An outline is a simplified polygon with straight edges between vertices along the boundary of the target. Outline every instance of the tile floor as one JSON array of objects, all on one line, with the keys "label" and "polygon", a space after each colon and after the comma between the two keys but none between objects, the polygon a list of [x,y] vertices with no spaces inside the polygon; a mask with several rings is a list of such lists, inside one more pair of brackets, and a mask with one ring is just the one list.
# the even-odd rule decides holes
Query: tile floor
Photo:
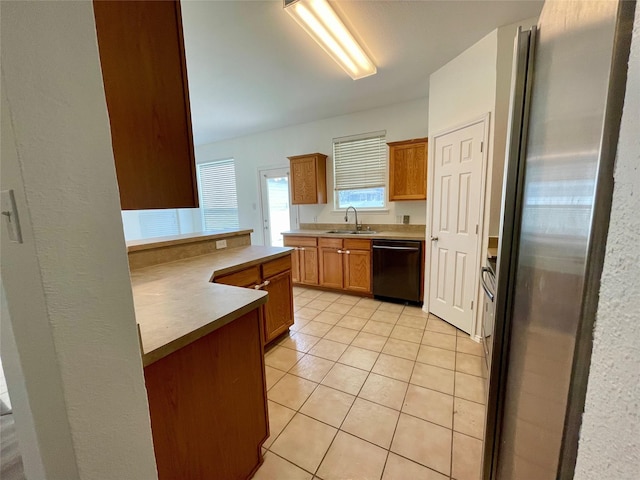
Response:
[{"label": "tile floor", "polygon": [[485,387],[482,346],[452,326],[416,307],[404,306],[365,298],[294,287],[295,323],[289,335],[265,354],[271,435],[265,443],[265,461],[254,478],[276,480],[318,479],[327,480],[366,479],[401,480],[478,480],[480,475],[484,417]]}]

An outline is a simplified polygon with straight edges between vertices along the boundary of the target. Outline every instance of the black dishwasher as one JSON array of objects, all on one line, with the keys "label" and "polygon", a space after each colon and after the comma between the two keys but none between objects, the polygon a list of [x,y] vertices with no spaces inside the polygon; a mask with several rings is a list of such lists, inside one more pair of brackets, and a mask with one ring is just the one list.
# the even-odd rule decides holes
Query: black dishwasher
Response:
[{"label": "black dishwasher", "polygon": [[420,303],[420,274],[422,266],[421,241],[391,240],[373,240],[372,244],[373,250],[373,293],[375,298],[416,303]]}]

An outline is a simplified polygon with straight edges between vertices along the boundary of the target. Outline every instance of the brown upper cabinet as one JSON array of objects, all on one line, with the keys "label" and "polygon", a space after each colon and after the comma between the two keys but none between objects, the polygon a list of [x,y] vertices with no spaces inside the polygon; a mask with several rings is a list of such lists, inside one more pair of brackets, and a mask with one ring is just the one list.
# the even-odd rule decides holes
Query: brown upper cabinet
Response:
[{"label": "brown upper cabinet", "polygon": [[389,149],[389,201],[417,200],[426,200],[427,166],[427,150],[428,138],[417,139],[388,143]]},{"label": "brown upper cabinet", "polygon": [[198,206],[194,151],[180,5],[179,1],[103,1],[95,0],[93,4],[106,99],[110,121],[113,150],[122,209],[182,208]]},{"label": "brown upper cabinet", "polygon": [[327,156],[319,153],[310,154],[288,157],[290,161],[292,204],[327,204],[326,170],[326,162]]}]

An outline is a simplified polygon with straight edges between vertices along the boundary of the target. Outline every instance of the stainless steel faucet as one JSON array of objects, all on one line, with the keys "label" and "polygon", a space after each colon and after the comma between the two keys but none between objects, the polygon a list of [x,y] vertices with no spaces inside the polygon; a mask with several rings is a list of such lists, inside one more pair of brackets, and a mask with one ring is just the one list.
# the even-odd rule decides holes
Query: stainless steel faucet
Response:
[{"label": "stainless steel faucet", "polygon": [[357,211],[355,207],[351,206],[348,206],[346,210],[344,220],[345,218],[345,222],[348,222],[348,213],[349,209],[353,209],[355,216],[355,229],[356,231],[360,231],[362,229],[362,225],[358,223],[357,215]]}]

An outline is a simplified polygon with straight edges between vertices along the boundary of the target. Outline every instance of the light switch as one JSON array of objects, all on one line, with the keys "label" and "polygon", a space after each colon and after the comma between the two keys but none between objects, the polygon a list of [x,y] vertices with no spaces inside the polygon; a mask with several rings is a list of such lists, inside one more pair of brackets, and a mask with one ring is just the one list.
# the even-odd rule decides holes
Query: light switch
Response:
[{"label": "light switch", "polygon": [[3,222],[7,227],[7,230],[10,241],[18,243],[23,243],[22,239],[18,213],[16,206],[13,190],[4,190],[0,192],[1,204],[1,211]]}]

